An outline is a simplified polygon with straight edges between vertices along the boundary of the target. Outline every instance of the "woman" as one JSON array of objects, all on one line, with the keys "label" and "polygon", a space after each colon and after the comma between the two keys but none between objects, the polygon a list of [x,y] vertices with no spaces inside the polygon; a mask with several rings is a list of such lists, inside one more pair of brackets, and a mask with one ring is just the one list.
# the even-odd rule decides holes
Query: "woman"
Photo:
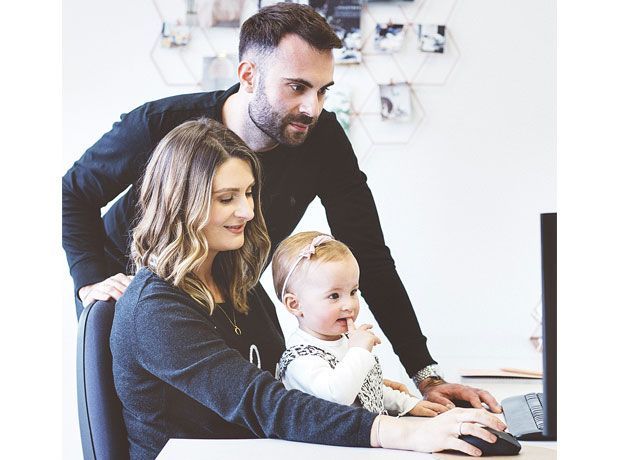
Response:
[{"label": "woman", "polygon": [[253,154],[236,135],[215,121],[204,119],[184,123],[171,131],[157,146],[148,165],[140,191],[138,224],[133,232],[132,257],[138,273],[116,305],[111,341],[115,386],[122,403],[132,458],[154,458],[170,438],[244,438],[265,437],[348,446],[379,446],[428,451],[452,448],[479,455],[478,449],[456,438],[461,431],[492,441],[495,437],[471,421],[504,430],[502,422],[484,411],[455,409],[431,420],[398,420],[356,408],[331,403],[296,391],[287,391],[272,375],[285,345],[276,320],[250,291],[257,283],[269,253],[269,242],[260,208],[260,165]]}]

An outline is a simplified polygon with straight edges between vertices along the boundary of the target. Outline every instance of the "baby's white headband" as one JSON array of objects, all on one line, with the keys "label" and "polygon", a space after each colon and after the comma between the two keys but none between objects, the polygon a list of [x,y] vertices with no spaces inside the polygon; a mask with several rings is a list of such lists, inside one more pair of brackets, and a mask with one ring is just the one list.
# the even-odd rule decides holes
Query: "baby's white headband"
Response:
[{"label": "baby's white headband", "polygon": [[306,259],[310,259],[312,254],[315,254],[316,247],[326,242],[334,240],[331,236],[325,235],[320,235],[315,237],[309,245],[305,246],[292,266],[289,271],[285,279],[282,287],[280,300],[284,303],[284,299],[286,287],[289,280],[296,267],[297,267],[301,260]]}]

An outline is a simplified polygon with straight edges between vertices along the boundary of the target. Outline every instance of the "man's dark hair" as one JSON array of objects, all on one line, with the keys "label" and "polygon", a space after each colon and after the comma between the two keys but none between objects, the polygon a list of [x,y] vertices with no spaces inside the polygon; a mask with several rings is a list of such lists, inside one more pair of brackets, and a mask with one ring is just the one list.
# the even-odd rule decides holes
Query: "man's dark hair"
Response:
[{"label": "man's dark hair", "polygon": [[241,61],[247,51],[254,50],[262,55],[268,54],[276,48],[283,37],[288,34],[297,34],[316,50],[328,50],[342,47],[342,42],[336,35],[324,18],[308,5],[289,3],[278,3],[273,5],[263,8],[244,22],[241,27],[239,43],[239,57]]}]

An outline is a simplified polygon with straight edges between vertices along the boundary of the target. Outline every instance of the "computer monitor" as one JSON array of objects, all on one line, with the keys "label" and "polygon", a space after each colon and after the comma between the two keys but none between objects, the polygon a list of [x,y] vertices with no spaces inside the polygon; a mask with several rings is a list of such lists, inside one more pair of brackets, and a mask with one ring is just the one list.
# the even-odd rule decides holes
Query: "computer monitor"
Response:
[{"label": "computer monitor", "polygon": [[557,291],[556,287],[557,277],[557,216],[554,212],[540,216],[542,292],[543,362],[543,394],[533,393],[505,398],[502,402],[502,406],[505,418],[510,431],[519,439],[526,440],[557,440],[557,358],[557,328],[556,321]]},{"label": "computer monitor", "polygon": [[542,269],[543,339],[543,392],[544,422],[543,435],[545,439],[557,440],[557,314],[556,310],[557,304],[557,213],[551,213],[541,214],[541,247]]}]

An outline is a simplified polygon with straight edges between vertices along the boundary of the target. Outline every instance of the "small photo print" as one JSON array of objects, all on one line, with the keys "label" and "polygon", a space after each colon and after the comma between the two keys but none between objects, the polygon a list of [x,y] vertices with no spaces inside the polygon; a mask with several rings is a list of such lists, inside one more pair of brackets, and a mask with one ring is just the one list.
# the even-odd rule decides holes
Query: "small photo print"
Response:
[{"label": "small photo print", "polygon": [[259,0],[258,3],[258,7],[259,9],[278,3],[294,3],[298,4],[309,5],[309,0]]},{"label": "small photo print", "polygon": [[163,22],[161,34],[161,45],[166,48],[178,47],[187,45],[191,39],[191,35],[189,27],[178,22],[174,23]]},{"label": "small photo print", "polygon": [[334,49],[334,57],[337,64],[345,64],[360,63],[362,59],[361,49],[362,45],[361,22],[362,4],[361,0],[309,0],[308,4],[324,17],[338,37],[342,40],[343,48],[338,49]]},{"label": "small photo print", "polygon": [[214,56],[207,56],[203,57],[203,70],[201,84],[203,91],[209,91],[226,89],[236,83],[237,55],[221,54]]},{"label": "small photo print", "polygon": [[404,24],[394,24],[390,23],[386,24],[382,24],[378,23],[376,26],[376,30],[374,42],[374,48],[378,51],[389,53],[397,52],[402,48],[405,32]]},{"label": "small photo print", "polygon": [[331,87],[331,89],[327,94],[327,98],[325,99],[324,108],[327,111],[335,113],[337,119],[344,131],[348,134],[349,132],[351,120],[351,88],[337,84]]},{"label": "small photo print", "polygon": [[197,3],[197,13],[200,26],[205,27],[240,27],[240,19],[244,8],[245,0],[199,0]]},{"label": "small photo print", "polygon": [[360,50],[345,47],[333,50],[334,59],[336,64],[357,64],[362,62],[362,54]]},{"label": "small photo print", "polygon": [[196,0],[185,0],[186,12],[185,10],[186,25],[191,26],[199,26],[198,12],[196,6]]},{"label": "small photo print", "polygon": [[412,113],[411,106],[410,84],[406,83],[396,83],[379,85],[380,100],[381,108],[381,116],[383,120],[410,121]]},{"label": "small photo print", "polygon": [[419,50],[425,52],[442,53],[444,52],[445,38],[445,25],[425,24],[420,24],[417,26],[418,44]]}]

